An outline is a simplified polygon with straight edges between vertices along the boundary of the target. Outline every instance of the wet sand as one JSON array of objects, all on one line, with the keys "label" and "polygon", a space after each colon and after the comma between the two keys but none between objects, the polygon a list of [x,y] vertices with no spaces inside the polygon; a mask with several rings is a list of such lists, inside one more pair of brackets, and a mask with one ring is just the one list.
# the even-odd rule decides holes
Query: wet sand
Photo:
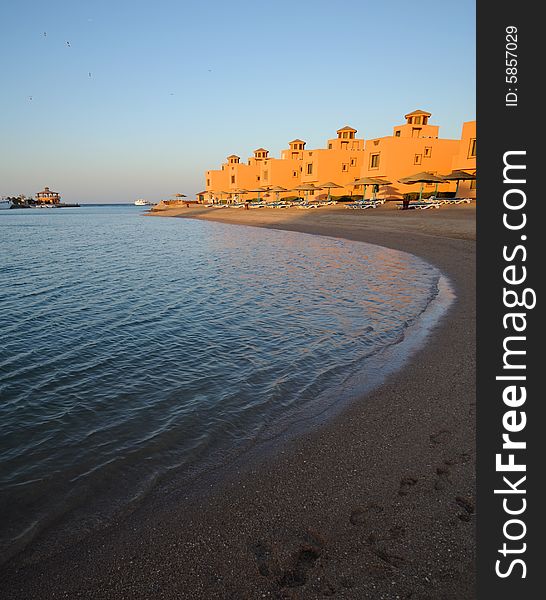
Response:
[{"label": "wet sand", "polygon": [[244,466],[236,465],[226,482],[207,485],[209,489],[188,497],[184,490],[171,490],[166,498],[152,498],[130,516],[85,538],[77,545],[41,559],[39,552],[23,555],[0,570],[2,598],[48,599],[52,598],[142,599],[159,598],[256,600],[262,598],[314,599],[330,597],[353,599],[467,599],[475,597],[475,450],[474,427],[475,397],[475,206],[463,205],[423,211],[397,211],[391,206],[354,212],[340,207],[311,210],[179,208],[161,213],[167,216],[201,218],[360,240],[410,252],[436,265],[450,278],[458,298],[433,331],[424,347],[382,386],[355,403],[325,425],[288,443],[279,453]]}]

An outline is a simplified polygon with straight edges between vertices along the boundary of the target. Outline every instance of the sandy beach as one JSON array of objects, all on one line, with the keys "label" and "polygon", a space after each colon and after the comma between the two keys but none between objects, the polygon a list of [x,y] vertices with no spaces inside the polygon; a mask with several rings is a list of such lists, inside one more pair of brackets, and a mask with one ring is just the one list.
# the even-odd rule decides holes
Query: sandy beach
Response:
[{"label": "sandy beach", "polygon": [[321,598],[443,600],[475,598],[475,204],[420,211],[398,211],[393,205],[356,212],[340,206],[312,210],[284,209],[213,209],[198,207],[164,210],[158,216],[204,219],[364,241],[415,254],[438,267],[450,279],[457,297],[446,316],[437,324],[423,347],[381,386],[318,429],[291,441],[274,455],[234,468],[227,479],[192,495],[172,490],[168,498],[149,500],[127,518],[90,534],[78,544],[41,558],[39,553],[23,555],[0,569],[0,595],[6,599],[121,599],[256,600],[263,598],[310,600]]}]

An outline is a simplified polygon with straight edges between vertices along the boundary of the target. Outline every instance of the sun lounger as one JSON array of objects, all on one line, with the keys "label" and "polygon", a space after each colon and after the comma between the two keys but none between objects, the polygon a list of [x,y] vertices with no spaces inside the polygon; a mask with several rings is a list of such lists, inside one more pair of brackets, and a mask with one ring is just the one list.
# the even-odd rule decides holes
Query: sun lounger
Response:
[{"label": "sun lounger", "polygon": [[352,203],[344,205],[346,208],[355,209],[359,209],[376,208],[379,203],[377,202],[365,201],[363,201]]},{"label": "sun lounger", "polygon": [[410,202],[406,207],[403,202],[397,205],[399,209],[419,209],[421,210],[433,208],[440,208],[441,204],[439,201],[424,201],[420,202]]},{"label": "sun lounger", "polygon": [[299,203],[301,204],[297,205],[297,208],[306,209],[313,209],[320,208],[320,205],[315,203]]},{"label": "sun lounger", "polygon": [[464,197],[441,198],[437,198],[433,196],[432,196],[427,200],[430,201],[436,201],[441,203],[439,204],[455,204],[470,203],[472,198]]}]

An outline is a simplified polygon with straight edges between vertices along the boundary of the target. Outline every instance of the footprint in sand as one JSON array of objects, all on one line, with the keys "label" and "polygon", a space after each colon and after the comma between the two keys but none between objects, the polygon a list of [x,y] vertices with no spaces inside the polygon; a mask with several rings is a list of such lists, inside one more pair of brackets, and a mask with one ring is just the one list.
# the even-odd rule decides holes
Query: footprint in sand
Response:
[{"label": "footprint in sand", "polygon": [[443,429],[436,433],[430,435],[430,440],[432,445],[438,445],[443,443],[447,441],[451,435],[451,431],[446,429]]},{"label": "footprint in sand", "polygon": [[446,466],[441,466],[436,469],[437,477],[436,482],[435,480],[434,488],[438,491],[444,490],[451,482],[450,478],[451,470]]},{"label": "footprint in sand", "polygon": [[366,523],[369,517],[379,514],[384,511],[383,507],[378,504],[373,503],[365,507],[359,507],[354,509],[350,515],[349,520],[352,525],[362,525]]},{"label": "footprint in sand", "polygon": [[270,572],[269,562],[271,555],[271,551],[270,547],[265,544],[258,542],[251,549],[255,557],[258,568],[260,574],[265,577],[269,576]]},{"label": "footprint in sand", "polygon": [[294,558],[292,566],[288,569],[284,571],[278,581],[279,587],[283,588],[287,587],[290,588],[302,586],[306,584],[308,577],[308,571],[313,568],[315,563],[322,554],[322,547],[307,544],[302,546]]},{"label": "footprint in sand", "polygon": [[400,482],[400,486],[398,492],[399,496],[404,496],[408,494],[410,490],[418,481],[418,479],[411,477],[404,477]]},{"label": "footprint in sand", "polygon": [[464,512],[459,514],[458,516],[460,520],[467,522],[471,520],[471,516],[473,515],[475,510],[474,503],[470,498],[462,496],[456,496],[455,501],[460,507],[464,509]]}]

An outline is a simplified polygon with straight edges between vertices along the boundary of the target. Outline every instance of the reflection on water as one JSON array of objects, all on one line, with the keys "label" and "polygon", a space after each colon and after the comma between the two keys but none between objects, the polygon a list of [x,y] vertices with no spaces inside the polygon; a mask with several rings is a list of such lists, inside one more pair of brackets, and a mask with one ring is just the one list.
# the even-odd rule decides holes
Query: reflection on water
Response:
[{"label": "reflection on water", "polygon": [[322,237],[188,220],[143,218],[135,207],[104,207],[47,211],[5,211],[0,217],[0,336],[3,342],[0,357],[0,550],[4,557],[25,543],[53,519],[79,508],[80,527],[91,527],[108,519],[120,507],[143,495],[171,469],[196,470],[213,456],[222,456],[264,435],[293,409],[305,406],[324,390],[340,385],[377,351],[399,339],[407,325],[422,312],[436,292],[439,272],[416,258],[384,248]]}]

